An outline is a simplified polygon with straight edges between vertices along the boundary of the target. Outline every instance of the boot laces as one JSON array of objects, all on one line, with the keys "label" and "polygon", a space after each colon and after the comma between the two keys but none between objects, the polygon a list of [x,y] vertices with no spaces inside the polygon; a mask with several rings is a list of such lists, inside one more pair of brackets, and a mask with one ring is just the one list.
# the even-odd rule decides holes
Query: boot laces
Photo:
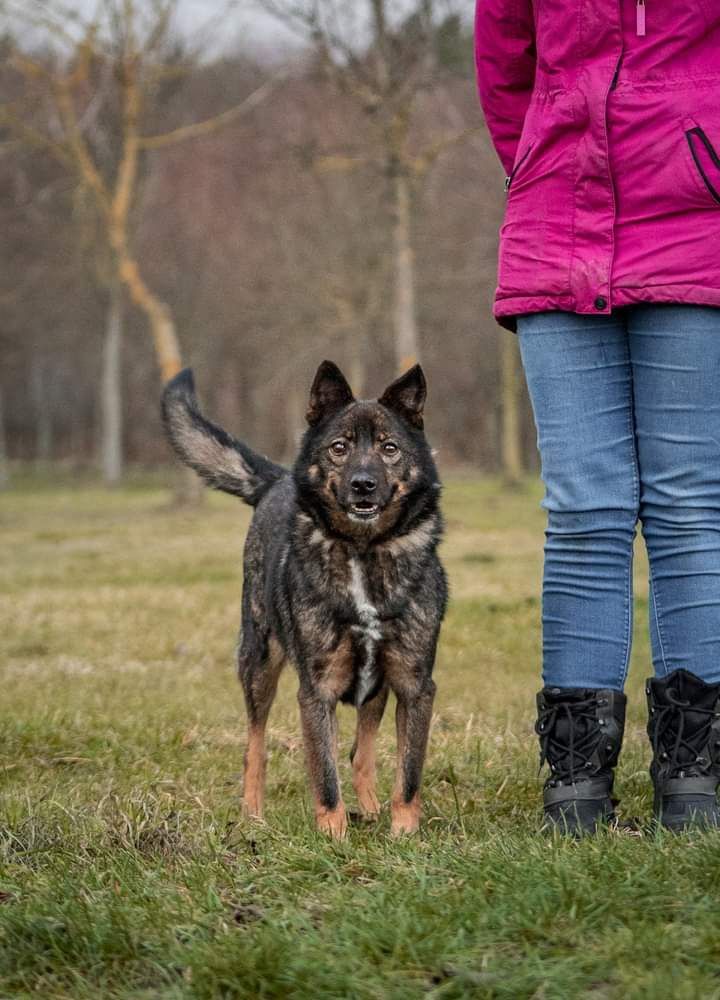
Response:
[{"label": "boot laces", "polygon": [[[688,700],[681,699],[672,689],[667,689],[666,696],[669,703],[658,710],[652,743],[655,758],[662,761],[667,765],[671,776],[689,777],[706,774],[712,761],[699,753],[707,745],[713,721],[717,714],[714,708],[704,708],[693,704]],[[691,710],[694,714],[705,716],[705,720],[690,733],[686,730],[687,710]],[[688,759],[681,761],[679,756],[684,752]]]},{"label": "boot laces", "polygon": [[[583,700],[571,702],[560,702],[549,706],[539,714],[536,730],[540,738],[540,771],[546,762],[550,765],[552,775],[549,784],[574,783],[578,772],[581,779],[586,779],[598,773],[602,768],[592,763],[601,741],[607,738],[600,725],[596,712],[600,700],[594,695]],[[567,723],[568,739],[564,740],[558,736],[558,722],[564,719]],[[588,724],[585,733],[578,736],[579,724],[582,720]]]}]

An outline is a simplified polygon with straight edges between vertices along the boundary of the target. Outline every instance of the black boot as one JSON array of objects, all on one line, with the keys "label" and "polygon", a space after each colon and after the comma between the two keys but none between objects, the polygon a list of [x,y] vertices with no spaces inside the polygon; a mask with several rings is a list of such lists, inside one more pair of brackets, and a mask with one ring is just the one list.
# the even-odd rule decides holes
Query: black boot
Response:
[{"label": "black boot", "polygon": [[720,684],[709,685],[685,669],[677,669],[664,679],[651,679],[646,686],[649,713],[648,732],[653,749],[653,759],[650,770],[655,792],[654,812],[658,821],[669,830],[680,831],[690,826],[720,827],[720,814],[716,793],[720,780]]},{"label": "black boot", "polygon": [[622,693],[610,689],[546,688],[537,695],[538,719],[535,727],[540,739],[541,753],[540,764],[549,763],[551,773],[544,786],[544,808],[547,827],[577,836],[595,832],[598,826],[615,819],[612,797],[613,769],[617,763],[624,730],[626,699]]}]

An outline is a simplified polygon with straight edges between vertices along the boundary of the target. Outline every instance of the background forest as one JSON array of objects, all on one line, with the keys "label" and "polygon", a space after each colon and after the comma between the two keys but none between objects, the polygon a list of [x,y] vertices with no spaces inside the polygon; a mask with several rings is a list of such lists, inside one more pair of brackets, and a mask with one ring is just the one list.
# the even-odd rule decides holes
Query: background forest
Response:
[{"label": "background forest", "polygon": [[5,480],[19,461],[101,470],[106,482],[120,481],[129,463],[152,466],[169,458],[157,418],[161,378],[192,364],[208,409],[217,420],[274,457],[289,458],[302,429],[306,390],[318,361],[329,356],[347,370],[357,394],[373,395],[413,358],[421,359],[430,380],[430,431],[443,463],[518,476],[534,459],[534,432],[518,376],[515,338],[498,328],[491,315],[497,236],[504,201],[502,172],[484,129],[475,91],[469,6],[430,0],[298,3],[272,0],[260,4],[268,24],[278,24],[260,48],[230,30],[237,5],[208,4],[209,22],[191,33],[181,29],[182,0],[103,0],[93,7],[31,1],[0,4],[3,34],[0,43],[0,461]]}]

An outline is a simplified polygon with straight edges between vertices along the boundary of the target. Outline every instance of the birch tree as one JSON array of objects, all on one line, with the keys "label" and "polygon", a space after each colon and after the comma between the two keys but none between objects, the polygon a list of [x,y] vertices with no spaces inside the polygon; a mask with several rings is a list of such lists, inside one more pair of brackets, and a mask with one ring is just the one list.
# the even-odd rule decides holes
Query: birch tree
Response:
[{"label": "birch tree", "polygon": [[[132,224],[140,196],[143,163],[148,154],[182,143],[187,143],[230,125],[258,106],[273,89],[280,78],[271,79],[222,113],[155,133],[151,123],[158,118],[158,102],[162,87],[180,70],[173,56],[171,25],[180,0],[99,0],[94,18],[84,21],[57,3],[32,0],[16,7],[17,16],[46,32],[60,47],[49,55],[36,57],[16,51],[10,60],[22,83],[20,99],[0,106],[0,123],[18,140],[54,158],[67,171],[93,209],[99,240],[98,254],[107,255],[108,310],[103,365],[103,441],[106,478],[117,479],[121,420],[120,357],[122,303],[124,294],[145,315],[162,381],[171,379],[182,367],[180,340],[169,304],[147,282],[133,245]],[[113,100],[117,109],[116,135],[102,133],[98,124],[104,105]]]}]

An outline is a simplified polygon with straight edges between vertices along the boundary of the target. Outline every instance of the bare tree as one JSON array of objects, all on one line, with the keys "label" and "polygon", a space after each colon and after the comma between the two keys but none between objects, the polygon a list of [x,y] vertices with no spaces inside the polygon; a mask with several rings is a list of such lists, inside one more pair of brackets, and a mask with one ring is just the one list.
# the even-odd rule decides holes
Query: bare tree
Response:
[{"label": "bare tree", "polygon": [[500,334],[501,348],[501,410],[502,414],[501,429],[502,433],[501,444],[501,467],[505,484],[511,487],[517,486],[522,478],[523,464],[521,434],[520,399],[522,380],[517,339],[504,331]]},{"label": "bare tree", "polygon": [[8,485],[10,478],[5,428],[4,399],[0,391],[0,489],[4,488]]},{"label": "bare tree", "polygon": [[[343,89],[322,58],[307,51],[291,62],[292,86],[276,87],[249,121],[141,153],[127,233],[144,282],[168,307],[180,335],[184,357],[196,367],[212,413],[267,454],[293,456],[302,423],[304,387],[323,356],[337,359],[361,395],[383,384],[394,361],[393,304],[396,274],[393,198],[376,118],[349,85]],[[8,452],[13,460],[31,459],[51,441],[51,457],[84,464],[99,446],[102,331],[112,332],[112,277],[123,294],[122,385],[133,417],[122,427],[126,459],[156,466],[169,458],[158,428],[154,345],[147,320],[119,279],[94,194],[59,157],[0,125],[0,229],[3,235],[3,267],[0,271],[0,375]],[[412,266],[424,362],[431,374],[429,429],[445,470],[457,461],[490,471],[503,469],[503,428],[519,427],[525,459],[531,455],[532,415],[522,385],[503,399],[502,353],[515,345],[491,320],[490,305],[496,273],[497,233],[503,208],[502,177],[484,130],[432,161],[433,149],[479,124],[467,19],[441,28],[434,84],[416,95],[407,140]],[[241,50],[190,60],[183,45],[162,56],[164,70],[143,111],[141,136],[151,136],[210,118],[275,73]],[[84,137],[103,177],[112,186],[123,151],[121,89],[105,59],[95,58],[74,94]],[[38,34],[28,33],[22,41],[0,41],[0,105],[50,141],[63,134],[46,81],[26,78],[13,64],[18,48],[53,70],[71,71],[70,57],[38,49]],[[355,33],[358,74],[373,57],[370,0],[358,0],[352,9],[367,14],[365,27]],[[413,30],[396,19],[406,2],[388,0],[390,61],[397,61],[396,38],[410,45]],[[30,391],[33,382],[44,385],[46,413]],[[509,402],[519,396],[521,405],[514,422]],[[107,364],[119,357],[108,337]]]},{"label": "bare tree", "polygon": [[46,367],[41,356],[37,353],[33,359],[31,371],[31,384],[30,389],[35,412],[35,462],[38,467],[43,467],[49,462],[52,453],[53,429],[50,402],[50,390]]},{"label": "bare tree", "polygon": [[121,481],[123,473],[123,461],[122,432],[123,414],[121,381],[123,325],[123,291],[119,282],[114,281],[109,290],[105,332],[103,344],[100,403],[102,409],[100,454],[102,471],[104,482],[109,485],[116,485]]},{"label": "bare tree", "polygon": [[[103,367],[103,467],[110,482],[119,476],[121,303],[123,287],[147,320],[161,377],[167,381],[182,368],[179,338],[169,304],[147,283],[133,246],[132,222],[139,199],[142,161],[147,153],[194,140],[225,127],[258,106],[274,88],[278,78],[269,81],[220,114],[153,135],[149,127],[156,117],[162,86],[179,71],[171,44],[171,22],[180,0],[155,0],[147,6],[132,0],[100,0],[95,16],[87,22],[71,16],[62,5],[33,0],[21,9],[23,18],[57,34],[65,48],[44,58],[15,52],[11,63],[23,82],[22,99],[0,105],[0,121],[18,140],[50,155],[67,170],[93,207],[100,244],[109,251],[108,306]],[[114,103],[118,118],[111,136],[99,126],[103,110]]]},{"label": "bare tree", "polygon": [[386,181],[393,265],[393,335],[396,367],[402,371],[420,358],[421,351],[416,296],[416,272],[413,242],[413,211],[417,183],[446,148],[458,142],[469,130],[453,131],[419,152],[412,151],[411,132],[413,116],[420,95],[436,79],[437,67],[435,56],[436,14],[434,0],[414,0],[399,24],[391,22],[389,0],[365,0],[360,4],[349,4],[340,0],[317,0],[309,5],[295,0],[261,0],[262,6],[290,26],[300,29],[313,45],[320,65],[341,92],[352,96],[360,105],[372,132],[374,149],[369,156],[358,155],[318,157],[318,165],[325,169],[350,169],[371,161]]}]

